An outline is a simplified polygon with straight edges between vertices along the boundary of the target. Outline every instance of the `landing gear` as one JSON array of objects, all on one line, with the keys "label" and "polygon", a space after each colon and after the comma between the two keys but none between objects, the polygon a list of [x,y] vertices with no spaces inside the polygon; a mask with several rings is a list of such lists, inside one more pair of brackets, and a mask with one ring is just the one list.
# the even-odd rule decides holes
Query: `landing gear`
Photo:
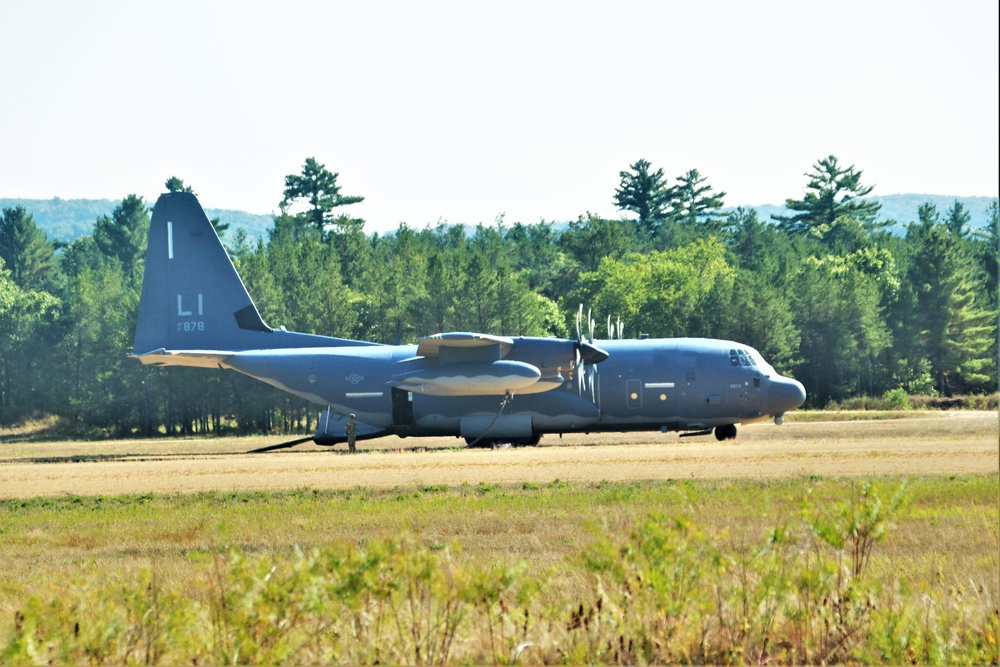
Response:
[{"label": "landing gear", "polygon": [[737,427],[733,424],[729,424],[727,425],[722,425],[715,427],[715,436],[717,440],[721,441],[729,439],[735,439],[737,435]]},{"label": "landing gear", "polygon": [[487,437],[473,438],[465,438],[466,443],[468,448],[492,448],[503,445],[509,445],[514,447],[533,446],[537,446],[542,438],[541,434],[535,434],[526,438],[491,438]]}]

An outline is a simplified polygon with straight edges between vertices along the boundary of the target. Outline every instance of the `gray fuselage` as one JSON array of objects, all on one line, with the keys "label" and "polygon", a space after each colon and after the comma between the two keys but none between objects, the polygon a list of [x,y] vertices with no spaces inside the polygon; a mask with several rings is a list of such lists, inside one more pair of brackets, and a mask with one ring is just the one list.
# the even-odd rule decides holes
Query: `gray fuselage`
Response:
[{"label": "gray fuselage", "polygon": [[[434,396],[392,388],[385,380],[402,372],[434,366],[433,360],[416,357],[417,346],[377,346],[280,349],[238,352],[222,364],[343,414],[355,413],[358,420],[378,429],[378,435],[479,435],[485,419],[493,421],[490,436],[524,437],[526,429],[534,434],[594,430],[652,430],[679,431],[705,429],[720,425],[752,422],[779,415],[800,405],[805,395],[799,383],[776,373],[752,348],[731,341],[682,338],[593,341],[610,355],[604,362],[588,367],[589,377],[571,379],[546,392],[514,395],[498,418],[502,396]],[[516,347],[507,358],[516,358]],[[537,339],[513,339],[529,343]]]}]

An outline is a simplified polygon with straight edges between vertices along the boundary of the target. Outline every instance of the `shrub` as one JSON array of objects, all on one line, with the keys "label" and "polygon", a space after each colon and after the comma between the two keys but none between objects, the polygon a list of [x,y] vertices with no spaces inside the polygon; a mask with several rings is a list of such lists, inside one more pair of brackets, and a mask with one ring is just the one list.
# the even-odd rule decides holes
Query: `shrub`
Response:
[{"label": "shrub", "polygon": [[883,399],[889,404],[887,409],[896,410],[909,410],[913,407],[910,401],[909,396],[905,390],[901,388],[897,388],[884,393]]}]

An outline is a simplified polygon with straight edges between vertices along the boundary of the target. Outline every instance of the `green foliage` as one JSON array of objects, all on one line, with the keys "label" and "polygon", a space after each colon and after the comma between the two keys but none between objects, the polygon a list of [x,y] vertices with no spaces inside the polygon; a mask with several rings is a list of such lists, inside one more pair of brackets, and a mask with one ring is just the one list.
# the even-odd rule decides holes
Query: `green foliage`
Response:
[{"label": "green foliage", "polygon": [[889,409],[896,410],[909,410],[913,408],[912,404],[910,401],[908,393],[902,388],[896,388],[885,393],[883,397],[889,405]]},{"label": "green foliage", "polygon": [[871,368],[879,354],[892,342],[882,314],[881,278],[870,271],[864,250],[850,255],[809,256],[803,259],[795,277],[794,305],[801,332],[801,370],[804,381],[811,385],[810,400],[820,405],[831,399],[855,392],[863,393],[872,386]]},{"label": "green foliage", "polygon": [[674,198],[671,204],[671,216],[682,224],[693,226],[700,224],[705,225],[710,232],[718,232],[720,221],[720,211],[724,204],[725,192],[714,193],[712,187],[706,183],[707,179],[695,168],[676,178],[678,182],[674,190]]},{"label": "green foliage", "polygon": [[326,232],[327,227],[332,221],[332,210],[337,207],[362,202],[365,197],[342,195],[337,180],[339,173],[330,172],[324,165],[317,162],[314,158],[308,157],[303,165],[301,174],[290,174],[285,177],[285,187],[281,204],[283,208],[303,200],[309,206],[309,210],[304,214],[306,222],[322,233]]},{"label": "green foliage", "polygon": [[24,289],[12,281],[0,261],[0,424],[12,423],[46,407],[54,408],[51,387],[44,381],[45,375],[44,363],[47,346],[51,343],[52,321],[56,319],[60,304],[59,300],[47,292]]},{"label": "green foliage", "polygon": [[[459,566],[452,557],[453,547],[442,550],[423,546],[405,538],[389,541],[374,541],[362,546],[340,544],[285,556],[247,554],[234,549],[213,558],[198,596],[162,590],[154,571],[142,571],[137,582],[108,587],[99,582],[78,581],[48,602],[34,596],[16,615],[14,633],[0,654],[4,663],[43,662],[108,664],[188,662],[218,664],[332,663],[365,664],[384,662],[423,665],[450,664],[454,652],[480,663],[504,661],[531,626],[529,616],[518,618],[515,610],[532,604],[539,590],[539,581],[525,578],[523,565]],[[469,643],[468,635],[477,635],[484,641]]]},{"label": "green foliage", "polygon": [[647,254],[630,254],[620,259],[605,256],[596,271],[581,274],[577,288],[566,296],[561,304],[564,312],[573,313],[572,304],[586,303],[598,313],[620,317],[634,331],[657,337],[688,335],[706,335],[708,327],[704,320],[698,322],[706,312],[706,305],[714,292],[731,289],[735,272],[726,260],[724,246],[713,238],[665,252],[654,251]]},{"label": "green foliage", "polygon": [[865,186],[860,183],[862,172],[852,166],[842,168],[837,157],[832,155],[815,162],[812,172],[805,174],[810,179],[804,199],[786,199],[785,206],[797,214],[774,217],[783,230],[792,233],[818,232],[821,236],[825,233],[821,225],[831,225],[842,216],[855,219],[866,225],[874,225],[880,206],[876,201],[862,198],[871,193],[874,186]]},{"label": "green foliage", "polygon": [[119,261],[125,276],[134,281],[140,280],[142,263],[144,258],[149,225],[149,210],[142,197],[137,195],[127,195],[113,211],[110,217],[100,216],[95,223],[93,238],[98,248],[106,257],[115,258]]},{"label": "green foliage", "polygon": [[674,191],[667,186],[662,169],[650,172],[651,164],[647,160],[639,159],[629,167],[630,171],[619,172],[620,183],[615,192],[614,203],[619,209],[636,213],[638,217],[637,224],[639,230],[649,237],[654,235],[661,224],[674,197]]},{"label": "green foliage", "polygon": [[860,577],[868,566],[875,544],[884,539],[906,500],[906,483],[901,484],[890,499],[884,500],[876,484],[870,480],[851,488],[849,497],[844,501],[837,502],[833,508],[820,509],[808,493],[803,501],[802,512],[803,518],[815,536],[838,553],[838,568],[842,565],[845,554],[850,558],[850,574],[855,578]]},{"label": "green foliage", "polygon": [[170,176],[165,183],[165,187],[168,192],[186,192],[190,193],[194,191],[191,187],[184,184],[183,180],[176,176]]},{"label": "green foliage", "polygon": [[21,287],[30,290],[54,291],[58,283],[56,273],[57,267],[53,246],[49,242],[45,234],[36,224],[32,215],[20,206],[4,209],[0,221],[0,268],[6,268],[14,282]]},{"label": "green foliage", "polygon": [[921,208],[921,222],[910,226],[906,235],[911,249],[908,283],[921,317],[913,321],[914,333],[930,366],[936,389],[946,395],[965,389],[982,389],[995,384],[995,360],[986,355],[996,340],[996,310],[978,303],[977,279],[983,280],[982,274],[976,274],[968,252],[961,239],[945,224],[939,223],[935,207],[929,205]]}]

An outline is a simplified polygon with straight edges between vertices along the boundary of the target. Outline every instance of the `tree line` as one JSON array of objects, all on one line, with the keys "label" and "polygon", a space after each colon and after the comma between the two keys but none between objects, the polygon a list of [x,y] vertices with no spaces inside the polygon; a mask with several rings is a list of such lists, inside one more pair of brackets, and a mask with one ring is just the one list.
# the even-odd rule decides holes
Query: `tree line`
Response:
[{"label": "tree line", "polygon": [[[944,212],[926,203],[901,236],[889,233],[860,171],[830,155],[811,165],[802,199],[786,199],[787,215],[763,221],[752,208],[723,212],[725,192],[717,192],[695,168],[671,180],[644,159],[623,170],[612,198],[622,218],[608,219],[587,213],[562,228],[552,222],[479,224],[473,231],[444,223],[417,230],[402,223],[392,234],[365,234],[365,221],[344,212],[364,197],[342,194],[337,174],[309,157],[299,173],[286,176],[282,202],[266,237],[255,240],[219,219],[212,220],[265,320],[273,327],[388,343],[415,343],[418,337],[444,331],[471,331],[509,335],[570,336],[578,303],[595,312],[600,338],[607,318],[623,321],[625,337],[701,336],[737,340],[757,348],[777,369],[804,382],[812,407],[856,395],[879,395],[898,388],[913,394],[983,393],[997,389],[997,260],[1000,238],[997,201],[992,203],[986,228],[970,231],[968,213],[959,201]],[[51,242],[23,207],[4,208],[0,222],[0,425],[50,413],[80,432],[111,435],[311,429],[315,407],[235,373],[184,368],[152,369],[130,360],[151,204],[130,194],[110,214],[97,217],[91,234],[66,245]],[[191,191],[180,178],[170,177],[166,189]]]}]

